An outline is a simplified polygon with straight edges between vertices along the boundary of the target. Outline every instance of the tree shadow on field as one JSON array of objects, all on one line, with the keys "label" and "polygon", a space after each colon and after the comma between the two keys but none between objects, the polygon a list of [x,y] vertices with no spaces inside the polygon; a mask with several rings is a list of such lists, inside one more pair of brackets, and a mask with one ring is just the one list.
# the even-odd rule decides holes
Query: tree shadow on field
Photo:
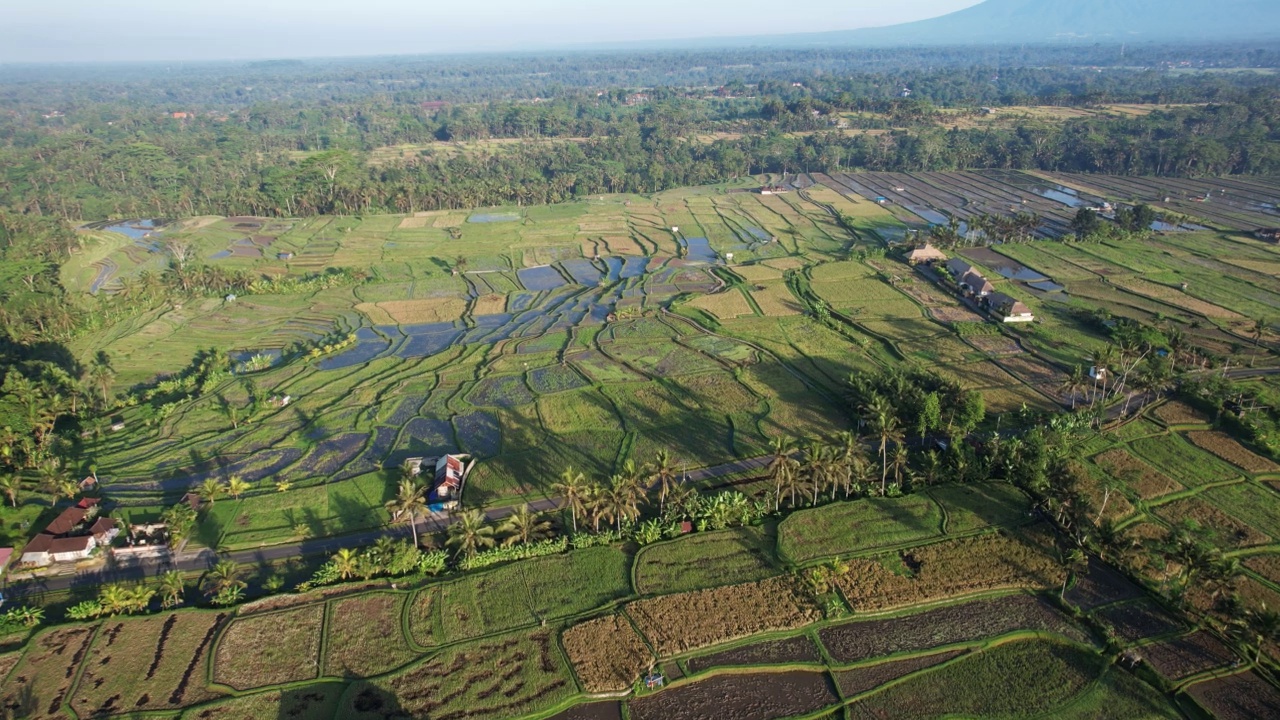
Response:
[{"label": "tree shadow on field", "polygon": [[[353,689],[346,683],[322,682],[304,687],[281,691],[279,695],[277,717],[281,720],[306,720],[310,718],[331,717],[351,717],[376,718],[383,716],[349,712],[347,699]],[[408,714],[402,712],[397,701],[394,706],[396,711],[400,713],[397,717],[409,718]]]},{"label": "tree shadow on field", "polygon": [[[410,720],[415,716],[403,707],[398,697],[383,689],[363,681],[356,681],[348,688],[339,704],[336,717],[357,718],[372,720]],[[298,715],[284,715],[285,708],[282,702],[280,718],[298,718]]]}]

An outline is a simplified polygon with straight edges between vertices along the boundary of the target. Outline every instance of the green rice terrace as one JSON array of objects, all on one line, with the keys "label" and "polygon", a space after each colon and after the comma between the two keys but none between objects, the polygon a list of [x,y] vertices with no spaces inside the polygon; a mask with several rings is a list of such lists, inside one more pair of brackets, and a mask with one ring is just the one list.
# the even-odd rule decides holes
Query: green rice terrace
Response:
[{"label": "green rice terrace", "polygon": [[[87,363],[105,356],[114,372],[94,391],[121,400],[81,435],[85,465],[112,516],[143,524],[190,500],[194,509],[182,553],[238,559],[130,589],[118,584],[30,594],[57,626],[8,618],[0,639],[0,702],[13,717],[650,719],[1077,718],[1280,717],[1274,674],[1280,654],[1280,332],[1280,247],[1255,231],[1275,226],[1280,179],[1176,180],[995,172],[776,176],[656,194],[591,196],[569,204],[358,217],[220,218],[96,223],[60,272],[96,320],[71,349]],[[471,455],[459,509],[411,508],[433,519],[416,547],[403,527],[407,459]],[[1035,318],[1013,323],[985,297],[969,297],[945,263],[909,264],[926,238]],[[15,502],[0,511],[0,531],[18,547],[62,509]],[[325,565],[281,570],[256,553],[323,541]],[[169,286],[231,288],[233,292],[170,294]],[[163,612],[133,616],[157,597]]]}]

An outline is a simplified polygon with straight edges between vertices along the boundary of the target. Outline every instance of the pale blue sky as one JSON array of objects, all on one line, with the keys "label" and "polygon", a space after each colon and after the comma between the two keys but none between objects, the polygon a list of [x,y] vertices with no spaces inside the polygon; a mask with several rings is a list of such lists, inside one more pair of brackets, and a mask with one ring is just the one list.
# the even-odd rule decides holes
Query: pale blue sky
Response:
[{"label": "pale blue sky", "polygon": [[0,62],[183,60],[376,55],[533,49],[616,42],[840,30],[903,22],[935,16],[976,4],[977,0],[439,0],[0,0]]}]

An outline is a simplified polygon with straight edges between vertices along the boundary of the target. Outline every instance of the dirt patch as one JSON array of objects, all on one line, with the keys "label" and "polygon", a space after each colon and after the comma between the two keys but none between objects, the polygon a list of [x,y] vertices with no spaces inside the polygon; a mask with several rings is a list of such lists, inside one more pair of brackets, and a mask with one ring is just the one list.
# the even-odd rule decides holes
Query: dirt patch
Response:
[{"label": "dirt patch", "polygon": [[1152,499],[1183,490],[1184,486],[1166,476],[1122,449],[1114,449],[1101,454],[1094,458],[1095,463],[1114,477],[1128,481],[1133,489],[1144,499]]},{"label": "dirt patch", "polygon": [[1219,539],[1235,548],[1242,548],[1265,544],[1269,541],[1269,537],[1212,505],[1195,497],[1176,500],[1156,508],[1156,514],[1175,526],[1191,519],[1201,527],[1214,531]]},{"label": "dirt patch", "polygon": [[1255,720],[1259,718],[1280,717],[1280,691],[1253,673],[1244,673],[1237,675],[1201,682],[1190,687],[1187,692],[1194,700],[1220,720]]},{"label": "dirt patch", "polygon": [[839,699],[825,673],[798,671],[788,673],[735,675],[716,677],[635,700],[629,704],[631,720],[703,720],[707,718],[733,718],[737,720],[768,720],[812,713],[836,703]]},{"label": "dirt patch", "polygon": [[975,335],[964,338],[967,342],[986,354],[996,356],[1017,355],[1023,352],[1020,346],[1015,340],[999,335]]},{"label": "dirt patch", "polygon": [[220,639],[216,653],[213,678],[217,682],[241,690],[316,678],[319,670],[319,654],[324,605],[315,605],[277,613],[258,615],[235,620]]},{"label": "dirt patch", "polygon": [[930,312],[933,317],[940,322],[948,323],[977,322],[983,322],[984,318],[965,308],[961,307],[931,307]]},{"label": "dirt patch", "polygon": [[1095,558],[1090,558],[1087,573],[1080,577],[1066,594],[1065,599],[1073,605],[1086,611],[1105,604],[1142,597],[1144,592],[1118,571]]},{"label": "dirt patch", "polygon": [[1195,431],[1186,433],[1187,438],[1195,445],[1252,474],[1280,471],[1280,465],[1249,450],[1225,433],[1214,431]]},{"label": "dirt patch", "polygon": [[936,654],[887,662],[851,670],[833,673],[842,695],[848,699],[915,672],[941,664],[966,653],[964,649]]},{"label": "dirt patch", "polygon": [[808,663],[821,663],[822,659],[812,640],[807,636],[802,635],[794,638],[758,643],[695,658],[687,661],[686,665],[693,674],[717,667],[774,665]]},{"label": "dirt patch", "polygon": [[1188,425],[1201,425],[1210,423],[1209,417],[1194,407],[1180,401],[1173,401],[1165,404],[1153,411],[1153,415],[1162,422],[1169,426]]},{"label": "dirt patch", "polygon": [[1233,652],[1225,645],[1207,632],[1201,631],[1184,637],[1143,647],[1140,652],[1144,659],[1159,673],[1166,678],[1175,681],[1213,669],[1226,666],[1237,659]]},{"label": "dirt patch", "polygon": [[1104,608],[1096,613],[1096,617],[1110,627],[1117,636],[1128,641],[1137,641],[1173,632],[1181,627],[1177,621],[1153,603],[1146,600]]},{"label": "dirt patch", "polygon": [[818,636],[831,657],[838,663],[849,664],[896,653],[917,652],[948,645],[981,640],[1020,630],[1032,630],[1056,633],[1084,643],[1089,637],[1044,598],[1020,594],[1001,598],[988,599],[936,609],[905,617],[851,622],[822,629]]},{"label": "dirt patch", "polygon": [[621,616],[613,615],[586,622],[565,630],[562,640],[566,653],[585,690],[589,692],[609,692],[629,689],[648,667],[653,657],[628,621]]},{"label": "dirt patch", "polygon": [[576,706],[554,716],[548,720],[622,720],[622,713],[621,704],[617,702],[600,702]]}]

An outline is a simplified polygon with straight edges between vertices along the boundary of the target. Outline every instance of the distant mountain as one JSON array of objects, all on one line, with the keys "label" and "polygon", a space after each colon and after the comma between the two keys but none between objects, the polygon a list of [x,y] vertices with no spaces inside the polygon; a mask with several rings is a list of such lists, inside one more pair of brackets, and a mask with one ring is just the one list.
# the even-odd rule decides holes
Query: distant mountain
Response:
[{"label": "distant mountain", "polygon": [[1280,39],[1280,0],[988,0],[977,5],[940,17],[887,27],[790,36],[786,44],[863,46],[1022,43],[1214,41],[1238,39]]}]

